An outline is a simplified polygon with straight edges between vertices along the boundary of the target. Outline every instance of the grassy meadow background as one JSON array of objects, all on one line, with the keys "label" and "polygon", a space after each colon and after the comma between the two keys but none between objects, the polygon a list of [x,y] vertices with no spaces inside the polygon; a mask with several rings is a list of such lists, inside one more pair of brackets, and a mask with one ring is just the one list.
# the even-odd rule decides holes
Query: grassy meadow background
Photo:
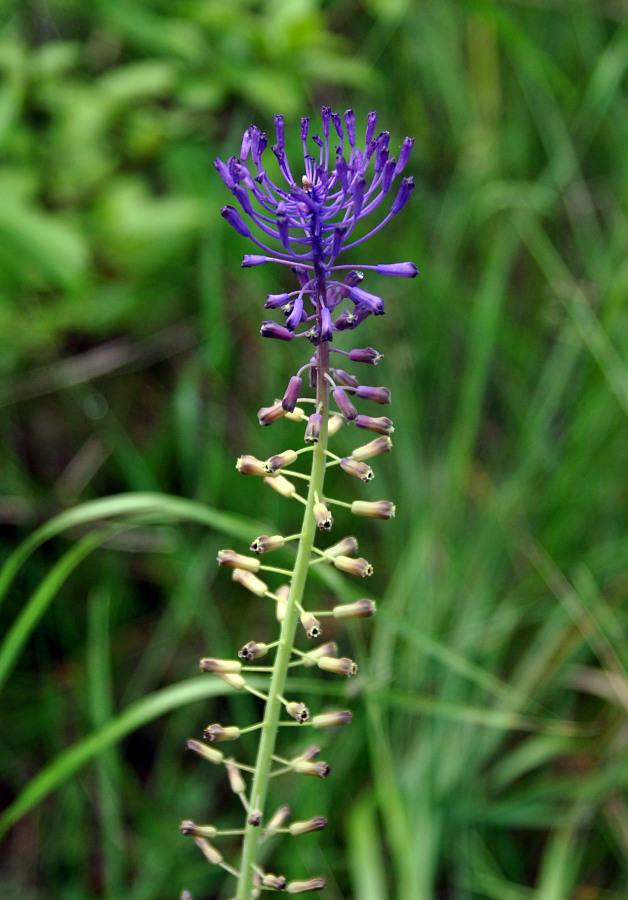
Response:
[{"label": "grassy meadow background", "polygon": [[[410,205],[349,261],[363,264],[413,259],[422,273],[411,283],[368,277],[367,290],[385,292],[388,314],[362,326],[359,342],[385,351],[386,359],[370,376],[392,388],[395,452],[376,464],[377,483],[364,495],[397,499],[393,522],[345,521],[376,570],[367,594],[378,599],[378,616],[345,629],[344,647],[361,665],[349,686],[330,679],[294,680],[294,690],[315,705],[349,703],[356,713],[352,728],[321,738],[333,772],[325,784],[290,782],[294,810],[330,816],[328,830],[280,844],[274,871],[327,876],[326,900],[625,900],[628,881],[628,435],[627,4],[621,0],[505,0],[132,0],[3,0],[0,58],[0,682],[0,896],[5,900],[173,900],[187,887],[197,900],[226,900],[224,881],[177,830],[183,817],[227,825],[241,819],[221,772],[185,754],[184,743],[210,721],[253,721],[254,705],[197,676],[199,655],[225,656],[264,630],[258,602],[236,592],[215,563],[216,551],[289,526],[292,509],[234,470],[238,454],[282,451],[289,424],[260,430],[254,412],[280,395],[300,356],[297,349],[258,338],[264,294],[290,288],[284,271],[239,268],[248,246],[218,215],[229,197],[211,162],[239,151],[241,134],[252,120],[271,134],[273,113],[284,112],[289,140],[298,152],[298,120],[324,104],[355,109],[359,122],[375,107],[395,149],[407,133],[417,138],[409,169],[417,185]],[[351,600],[365,589],[334,578],[316,588]]]}]

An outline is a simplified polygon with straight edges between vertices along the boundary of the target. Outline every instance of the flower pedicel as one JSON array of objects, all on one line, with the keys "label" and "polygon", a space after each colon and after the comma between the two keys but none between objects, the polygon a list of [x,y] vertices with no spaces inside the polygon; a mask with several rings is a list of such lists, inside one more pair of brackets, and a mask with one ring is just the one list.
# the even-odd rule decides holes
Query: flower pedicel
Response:
[{"label": "flower pedicel", "polygon": [[[373,572],[369,561],[357,555],[357,538],[344,536],[326,548],[316,547],[316,537],[335,526],[331,508],[343,518],[353,515],[387,519],[395,514],[391,500],[342,501],[324,493],[325,470],[337,465],[352,483],[370,481],[375,473],[365,461],[391,449],[392,420],[369,413],[390,403],[389,389],[361,383],[359,377],[341,367],[345,364],[377,365],[384,356],[374,348],[347,348],[351,333],[367,318],[385,313],[384,299],[366,288],[365,271],[377,276],[414,277],[418,272],[413,262],[386,262],[374,265],[338,264],[337,258],[377,233],[404,207],[414,188],[412,177],[402,177],[414,140],[405,138],[396,158],[390,154],[388,131],[376,132],[377,113],[368,113],[364,141],[357,141],[355,114],[349,109],[342,116],[323,106],[321,134],[311,134],[309,117],[301,120],[302,159],[293,171],[286,155],[283,116],[275,116],[276,142],[272,148],[283,182],[275,185],[265,170],[266,135],[253,124],[244,133],[239,156],[214,164],[236,204],[223,206],[222,215],[239,234],[256,244],[256,253],[243,256],[243,268],[273,263],[290,267],[297,283],[293,291],[268,295],[264,307],[280,318],[262,321],[261,336],[286,342],[299,341],[307,349],[304,364],[289,380],[284,396],[258,412],[259,422],[265,427],[287,418],[280,441],[297,422],[302,424],[299,449],[284,448],[264,461],[246,453],[237,460],[239,473],[256,476],[302,509],[303,518],[297,533],[259,536],[249,548],[254,555],[229,549],[219,551],[218,564],[232,569],[232,579],[266,603],[275,622],[268,634],[256,635],[229,660],[205,657],[200,668],[261,699],[262,720],[245,727],[213,723],[204,730],[205,743],[190,739],[187,746],[210,763],[225,766],[228,782],[244,807],[243,826],[234,832],[186,821],[180,826],[183,833],[192,835],[206,859],[237,880],[233,900],[251,900],[267,890],[297,894],[321,891],[326,880],[306,873],[275,874],[260,866],[260,847],[269,838],[282,833],[290,840],[328,824],[322,816],[290,822],[290,808],[268,809],[267,794],[271,777],[290,774],[326,778],[331,770],[314,745],[289,760],[277,754],[277,739],[280,727],[335,728],[351,723],[351,710],[310,711],[298,697],[284,697],[289,667],[303,666],[350,678],[358,667],[349,657],[339,657],[335,642],[311,645],[324,634],[320,619],[368,618],[375,613],[375,602],[369,598],[316,611],[304,608],[305,585],[310,566],[326,563],[363,580]],[[366,445],[358,432],[353,453],[340,457],[328,449],[328,440],[343,426],[373,431],[375,437]],[[255,763],[238,761],[215,748],[216,741],[231,749],[239,736],[248,731],[260,733]],[[232,864],[207,839],[220,840],[221,835],[241,836],[241,857]],[[287,546],[297,550],[293,565],[284,568],[266,564],[267,554]],[[263,693],[247,681],[248,672],[265,673],[268,683]],[[303,455],[312,456],[309,474],[297,469]],[[365,235],[360,225],[367,217],[374,224]],[[332,352],[340,357],[337,368],[329,365]]]}]

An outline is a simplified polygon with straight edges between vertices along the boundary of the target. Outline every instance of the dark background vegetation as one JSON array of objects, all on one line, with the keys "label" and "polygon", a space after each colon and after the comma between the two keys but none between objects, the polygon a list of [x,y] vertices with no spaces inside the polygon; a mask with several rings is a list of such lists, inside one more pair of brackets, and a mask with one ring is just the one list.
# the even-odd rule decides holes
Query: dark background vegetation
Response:
[{"label": "dark background vegetation", "polygon": [[[325,874],[327,900],[624,900],[628,880],[627,477],[628,350],[626,4],[621,1],[463,0],[95,0],[3,1],[0,46],[0,550],[4,559],[44,522],[57,522],[2,574],[2,695],[0,896],[25,900],[167,900],[187,886],[198,900],[229,897],[228,888],[176,828],[183,817],[224,824],[240,819],[219,771],[185,755],[182,743],[210,721],[253,721],[253,703],[200,685],[195,666],[200,653],[224,656],[265,629],[258,603],[241,595],[214,563],[217,549],[288,526],[289,506],[234,471],[237,455],[284,450],[288,424],[260,431],[254,412],[282,392],[300,354],[257,337],[264,295],[288,288],[285,273],[238,267],[246,245],[218,215],[228,198],[211,162],[236,152],[251,120],[272,133],[272,114],[281,112],[296,150],[299,118],[326,103],[364,115],[375,107],[396,148],[407,133],[417,138],[409,169],[417,183],[411,205],[361,252],[357,263],[416,260],[422,275],[411,283],[369,279],[368,290],[386,292],[388,315],[364,326],[361,341],[387,353],[375,376],[392,389],[396,452],[380,462],[369,498],[395,497],[398,517],[390,523],[351,523],[377,573],[369,586],[381,612],[339,636],[361,669],[349,686],[313,679],[329,696],[308,695],[311,704],[351,703],[356,715],[352,728],[321,738],[334,771],[325,784],[290,783],[291,803],[301,816],[329,815],[328,830],[284,843],[272,866],[294,878]],[[100,497],[143,492],[130,511],[118,498],[59,522],[54,516]],[[148,703],[177,681],[183,688],[162,716]],[[338,581],[341,599],[355,597],[355,587]]]}]

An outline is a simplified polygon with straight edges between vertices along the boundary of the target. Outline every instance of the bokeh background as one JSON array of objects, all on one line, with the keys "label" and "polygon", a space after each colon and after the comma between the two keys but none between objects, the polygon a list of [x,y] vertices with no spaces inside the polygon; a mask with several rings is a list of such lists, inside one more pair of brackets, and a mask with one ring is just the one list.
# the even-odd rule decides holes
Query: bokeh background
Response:
[{"label": "bokeh background", "polygon": [[[380,460],[370,496],[397,499],[395,521],[351,523],[376,571],[368,592],[379,600],[377,618],[348,627],[340,639],[361,670],[348,687],[331,678],[295,684],[312,705],[351,704],[354,725],[322,740],[333,771],[326,783],[289,785],[295,811],[330,816],[328,830],[281,844],[272,866],[292,876],[326,874],[325,900],[625,900],[628,877],[627,481],[628,439],[627,4],[621,0],[438,0],[47,0],[3,0],[0,45],[0,482],[1,596],[0,895],[11,900],[167,900],[187,887],[200,900],[231,895],[177,825],[183,818],[229,824],[241,819],[220,771],[186,755],[182,744],[210,721],[253,721],[254,705],[197,677],[199,654],[227,655],[266,628],[257,602],[235,592],[215,563],[216,550],[287,526],[291,507],[235,472],[235,457],[284,450],[286,423],[261,431],[254,412],[281,394],[300,354],[258,336],[264,294],[291,288],[284,272],[239,268],[246,243],[218,215],[229,198],[211,162],[238,152],[242,132],[252,120],[271,133],[273,113],[284,112],[289,143],[298,149],[298,119],[325,104],[363,116],[375,107],[395,149],[407,133],[417,138],[409,169],[417,184],[411,203],[354,261],[368,263],[413,259],[422,272],[413,282],[369,281],[368,290],[385,292],[388,314],[362,326],[362,341],[387,353],[374,375],[393,390],[395,453]],[[333,578],[315,589],[349,600],[364,589]]]}]

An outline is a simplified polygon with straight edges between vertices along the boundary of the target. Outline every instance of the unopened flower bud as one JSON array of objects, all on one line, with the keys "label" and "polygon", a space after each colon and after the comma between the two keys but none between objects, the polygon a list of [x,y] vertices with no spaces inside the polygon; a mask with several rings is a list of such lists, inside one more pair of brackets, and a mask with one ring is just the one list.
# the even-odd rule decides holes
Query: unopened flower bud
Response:
[{"label": "unopened flower bud", "polygon": [[344,471],[366,483],[374,479],[374,473],[371,467],[364,462],[358,461],[351,457],[346,457],[340,460],[340,466]]},{"label": "unopened flower bud", "polygon": [[250,661],[264,656],[268,651],[268,645],[264,643],[259,643],[252,641],[250,641],[241,648],[238,652],[238,656],[242,659]]},{"label": "unopened flower bud", "polygon": [[298,761],[309,762],[316,759],[321,752],[321,748],[316,745],[310,745],[300,754],[291,760],[291,764],[292,764]]},{"label": "unopened flower bud", "polygon": [[195,823],[191,820],[183,820],[180,825],[180,830],[183,835],[192,835],[198,837],[212,838],[216,836],[217,830],[214,826],[208,825],[202,826]]},{"label": "unopened flower bud", "polygon": [[356,388],[360,385],[358,379],[354,376],[341,369],[332,369],[331,373],[336,383],[343,386],[348,387]]},{"label": "unopened flower bud", "polygon": [[237,209],[229,205],[226,205],[221,210],[221,215],[238,233],[244,237],[251,237],[251,232],[243,219]]},{"label": "unopened flower bud", "polygon": [[191,739],[186,742],[186,747],[205,759],[215,764],[220,764],[223,760],[224,754],[218,750],[193,739]]},{"label": "unopened flower bud", "polygon": [[218,723],[215,723],[208,726],[204,729],[203,735],[206,740],[210,742],[235,740],[239,738],[241,734],[240,729],[236,726],[223,726]]},{"label": "unopened flower bud", "polygon": [[330,641],[318,646],[309,651],[306,656],[302,658],[303,664],[307,667],[316,665],[316,660],[324,656],[333,657],[337,657],[338,653],[338,646],[334,641]]},{"label": "unopened flower bud", "polygon": [[237,582],[253,593],[258,596],[265,596],[268,590],[268,585],[251,572],[243,569],[235,568],[232,573],[232,580]]},{"label": "unopened flower bud", "polygon": [[311,639],[313,639],[321,636],[322,630],[319,620],[315,616],[308,612],[304,612],[300,617],[300,621],[306,632],[306,636]]},{"label": "unopened flower bud", "polygon": [[365,415],[358,415],[355,421],[355,425],[360,428],[363,428],[384,435],[390,435],[394,430],[392,421],[386,417],[373,417]]},{"label": "unopened flower bud", "polygon": [[330,415],[328,422],[328,436],[330,437],[335,435],[342,427],[344,423],[344,419],[340,416],[336,415]]},{"label": "unopened flower bud", "polygon": [[377,365],[385,356],[373,348],[368,347],[363,349],[353,349],[349,351],[349,358],[353,361]]},{"label": "unopened flower bud", "polygon": [[323,670],[331,673],[344,675],[348,677],[355,675],[358,668],[356,663],[349,658],[345,657],[341,658],[326,657],[322,657],[317,660],[318,667]]},{"label": "unopened flower bud", "polygon": [[390,214],[396,214],[403,208],[409,199],[414,188],[414,181],[412,176],[402,179],[397,195],[391,207]]},{"label": "unopened flower bud", "polygon": [[246,680],[242,675],[229,673],[214,673],[232,687],[238,690],[240,690],[244,688],[246,684]]},{"label": "unopened flower bud", "polygon": [[312,720],[313,727],[318,728],[334,727],[351,723],[354,714],[349,710],[341,710],[332,712],[315,715]]},{"label": "unopened flower bud", "polygon": [[287,713],[301,725],[309,719],[310,715],[308,708],[303,703],[289,702],[286,706]]},{"label": "unopened flower bud", "polygon": [[316,816],[308,820],[302,821],[296,821],[290,824],[289,829],[291,835],[300,835],[319,830],[325,828],[329,821],[324,817],[320,816]]},{"label": "unopened flower bud", "polygon": [[246,793],[246,784],[239,768],[234,765],[235,758],[231,757],[226,760],[225,765],[227,772],[231,789],[235,794],[242,794]]},{"label": "unopened flower bud", "polygon": [[249,474],[261,476],[265,476],[267,474],[264,466],[264,462],[249,454],[245,454],[238,458],[236,465],[237,470],[242,474]]},{"label": "unopened flower bud", "polygon": [[282,875],[277,876],[271,873],[267,873],[262,876],[262,885],[278,891],[283,891],[287,885],[286,878]]},{"label": "unopened flower bud", "polygon": [[249,824],[255,827],[260,826],[262,819],[262,815],[261,811],[257,810],[252,810],[249,815],[247,820]]},{"label": "unopened flower bud", "polygon": [[259,555],[269,552],[273,550],[282,548],[285,544],[284,536],[278,535],[269,536],[267,535],[261,535],[252,542],[250,546],[251,551]]},{"label": "unopened flower bud", "polygon": [[304,443],[317,443],[319,438],[322,420],[322,416],[317,413],[313,413],[309,417],[305,432],[304,439]]},{"label": "unopened flower bud", "polygon": [[287,293],[282,293],[278,294],[268,294],[264,306],[266,308],[273,309],[280,308],[290,300],[290,295]]},{"label": "unopened flower bud", "polygon": [[303,383],[303,379],[299,376],[296,375],[291,377],[282,401],[282,406],[284,410],[290,412],[294,411]]},{"label": "unopened flower bud", "polygon": [[[384,275],[398,277],[413,277],[418,276],[419,272],[415,264],[411,262],[403,262],[392,264],[378,264],[376,267],[376,273]],[[396,175],[400,171],[399,167],[402,161],[401,156],[397,165]],[[402,155],[403,153],[403,145],[402,147]]]},{"label": "unopened flower bud", "polygon": [[272,406],[260,408],[257,414],[260,424],[264,426],[270,425],[280,418],[284,416],[285,411],[282,405],[281,401],[276,401]]},{"label": "unopened flower bud", "polygon": [[[273,338],[285,341],[290,341],[294,336],[294,332],[288,328],[280,325],[271,320],[261,322],[260,334],[264,337]],[[262,424],[271,424],[268,422],[262,422]]]},{"label": "unopened flower bud", "polygon": [[339,556],[333,559],[333,563],[336,568],[347,573],[356,575],[364,578],[373,574],[373,568],[367,560],[363,558],[352,558],[345,556]]},{"label": "unopened flower bud", "polygon": [[251,267],[265,264],[268,260],[267,256],[252,254],[245,254],[242,261],[241,266],[244,267]]},{"label": "unopened flower bud", "polygon": [[298,759],[291,762],[292,767],[298,774],[302,774],[326,778],[330,771],[330,768],[326,762],[322,761],[311,762]]},{"label": "unopened flower bud", "polygon": [[349,424],[354,421],[358,415],[358,411],[343,388],[336,388],[333,392],[333,398],[344,418],[348,425]]},{"label": "unopened flower bud", "polygon": [[392,441],[389,436],[382,435],[366,444],[354,449],[351,454],[351,458],[360,462],[378,455],[385,452],[390,452],[393,446]]},{"label": "unopened flower bud", "polygon": [[360,385],[357,389],[355,395],[356,397],[373,401],[380,404],[390,404],[391,400],[391,393],[389,388],[381,386],[374,386]]},{"label": "unopened flower bud", "polygon": [[350,299],[369,310],[374,315],[381,315],[385,312],[383,299],[364,290],[358,287],[352,287],[349,293]]},{"label": "unopened flower bud", "polygon": [[202,658],[199,663],[200,669],[203,672],[222,673],[240,673],[242,668],[242,663],[236,660],[230,660],[211,658]]},{"label": "unopened flower bud", "polygon": [[200,837],[196,837],[195,842],[205,857],[211,864],[218,865],[222,862],[224,858],[223,855],[204,838]]},{"label": "unopened flower bud", "polygon": [[286,412],[284,418],[291,421],[300,422],[305,418],[305,413],[302,408],[297,406],[293,411]]},{"label": "unopened flower bud", "polygon": [[287,893],[292,894],[297,894],[322,890],[326,884],[326,879],[318,877],[303,881],[293,881],[288,883],[286,889]]},{"label": "unopened flower bud", "polygon": [[335,544],[325,549],[324,555],[329,558],[333,558],[339,555],[347,555],[358,552],[358,542],[356,538],[352,536],[347,536],[339,541]]},{"label": "unopened flower bud", "polygon": [[289,449],[279,454],[274,455],[265,460],[264,465],[267,474],[272,474],[285,466],[293,464],[298,458],[298,454],[293,449]]},{"label": "unopened flower bud", "polygon": [[296,492],[295,485],[282,475],[267,476],[264,479],[264,483],[271,487],[281,495],[287,498],[293,497]]},{"label": "unopened flower bud", "polygon": [[375,601],[368,599],[362,599],[351,603],[338,605],[332,608],[333,617],[337,619],[369,617],[375,615],[376,607]]},{"label": "unopened flower bud", "polygon": [[331,530],[334,521],[331,513],[327,506],[324,503],[320,502],[314,504],[313,512],[318,528],[322,530]]},{"label": "unopened flower bud", "polygon": [[278,808],[274,814],[271,817],[265,827],[265,831],[272,832],[281,829],[291,814],[291,808],[285,805]]},{"label": "unopened flower bud", "polygon": [[283,622],[287,609],[287,604],[290,592],[290,586],[286,584],[276,589],[274,593],[277,598],[276,609],[276,617],[278,622]]},{"label": "unopened flower bud", "polygon": [[223,549],[218,552],[217,561],[220,566],[243,569],[252,572],[257,572],[260,567],[260,561],[253,557],[249,557],[239,554],[235,551],[230,549]]},{"label": "unopened flower bud", "polygon": [[390,501],[384,499],[379,501],[354,501],[351,505],[351,512],[356,515],[384,519],[389,519],[395,516],[395,505]]}]

